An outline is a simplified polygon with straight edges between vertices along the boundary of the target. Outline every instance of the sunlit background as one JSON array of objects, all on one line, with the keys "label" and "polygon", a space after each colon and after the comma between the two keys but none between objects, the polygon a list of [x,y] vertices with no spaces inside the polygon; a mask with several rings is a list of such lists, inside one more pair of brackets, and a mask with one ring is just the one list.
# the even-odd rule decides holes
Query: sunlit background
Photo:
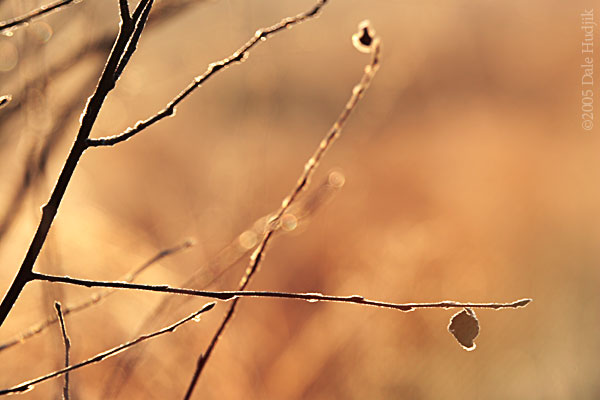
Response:
[{"label": "sunlit background", "polygon": [[[275,300],[244,300],[201,377],[195,399],[600,399],[598,375],[600,312],[600,126],[586,132],[581,125],[581,13],[593,6],[592,1],[385,1],[331,0],[320,16],[257,45],[247,60],[216,75],[178,107],[177,113],[117,147],[88,150],[78,166],[36,268],[43,272],[115,281],[159,252],[193,238],[195,246],[153,264],[138,278],[139,282],[227,290],[236,288],[269,215],[293,187],[306,162],[343,107],[369,58],[352,47],[351,37],[360,21],[369,19],[383,42],[382,66],[371,87],[272,244],[251,289],[363,296],[393,302],[465,301],[506,302],[528,297],[535,300],[525,309],[477,312],[481,327],[475,351],[465,352],[446,329],[454,310],[428,310],[406,313],[348,305]],[[75,135],[85,100],[92,92],[118,26],[118,1],[86,0],[0,37],[0,95],[12,94],[13,102],[0,110],[0,291],[3,295],[21,263],[51,189]],[[260,29],[312,7],[314,1],[236,0],[202,1],[162,0],[156,4],[138,50],[107,102],[92,133],[94,137],[116,134],[157,112],[209,64],[229,55]],[[182,399],[197,361],[228,307],[220,304],[213,311],[167,335],[71,374],[72,399]],[[203,306],[204,299],[121,291],[66,319],[74,362],[167,325]],[[62,367],[64,353],[59,327],[55,324],[38,336],[0,352],[0,386],[4,388]],[[89,299],[96,290],[34,282],[28,285],[0,331],[0,344],[54,314],[54,300],[70,306]],[[18,16],[47,2],[40,0],[0,0],[0,21]],[[64,380],[56,378],[21,396],[28,399],[59,398]],[[595,73],[595,116],[600,117],[600,77]]]}]

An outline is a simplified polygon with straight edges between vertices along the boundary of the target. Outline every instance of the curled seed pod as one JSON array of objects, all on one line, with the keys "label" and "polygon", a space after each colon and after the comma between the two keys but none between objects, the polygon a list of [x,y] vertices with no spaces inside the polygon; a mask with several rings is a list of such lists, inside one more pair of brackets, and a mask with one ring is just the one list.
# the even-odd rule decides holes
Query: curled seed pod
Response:
[{"label": "curled seed pod", "polygon": [[4,96],[0,96],[0,108],[6,105],[12,100],[12,96],[10,95],[2,95]]},{"label": "curled seed pod", "polygon": [[457,313],[451,318],[448,330],[464,348],[465,350],[470,351],[474,350],[476,347],[474,340],[480,332],[479,323],[473,310],[469,308],[464,308],[463,310]]},{"label": "curled seed pod", "polygon": [[355,48],[359,51],[365,53],[370,53],[372,50],[375,37],[375,30],[371,26],[370,20],[365,20],[359,23],[358,32],[352,36],[352,41]]}]

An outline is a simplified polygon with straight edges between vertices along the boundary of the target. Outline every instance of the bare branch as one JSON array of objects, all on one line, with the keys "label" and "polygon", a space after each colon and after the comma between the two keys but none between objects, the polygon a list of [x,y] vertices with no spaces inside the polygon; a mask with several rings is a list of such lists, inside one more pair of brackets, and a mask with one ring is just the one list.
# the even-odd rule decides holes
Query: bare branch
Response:
[{"label": "bare branch", "polygon": [[59,9],[68,5],[78,3],[74,0],[61,0],[42,6],[22,16],[11,19],[0,23],[0,33],[11,28],[15,28],[19,26],[27,23],[34,19],[48,14]]},{"label": "bare branch", "polygon": [[48,201],[42,208],[42,216],[29,248],[21,265],[11,285],[0,304],[0,325],[2,325],[26,284],[33,279],[33,267],[44,244],[51,226],[55,218],[67,188],[80,159],[87,147],[87,141],[103,104],[109,92],[113,90],[116,83],[114,79],[116,69],[134,32],[130,24],[121,24],[117,38],[94,93],[90,98],[84,111],[79,130],[52,192]]},{"label": "bare branch", "polygon": [[406,312],[419,308],[453,308],[462,307],[498,309],[523,307],[533,300],[524,299],[509,303],[463,303],[452,301],[444,301],[432,303],[408,303],[404,304],[370,300],[358,295],[344,296],[335,296],[318,293],[295,293],[271,291],[247,291],[243,290],[233,291],[211,291],[172,287],[168,285],[156,285],[140,284],[117,281],[102,281],[82,279],[77,278],[32,272],[35,280],[67,284],[86,287],[100,287],[122,289],[137,290],[202,297],[223,301],[235,300],[242,297],[288,299],[303,300],[311,302],[325,302],[352,303],[370,306],[393,309]]},{"label": "bare branch", "polygon": [[[137,48],[137,44],[143,30],[153,4],[155,0],[141,0],[134,12],[133,19],[123,23],[129,23],[133,22],[135,24],[135,28],[131,38],[123,55],[119,61],[119,64],[116,69],[114,77],[115,82],[118,80],[124,69],[130,60],[131,57]],[[138,16],[138,10],[142,11]]]},{"label": "bare branch", "polygon": [[[84,97],[72,96],[62,107],[52,124],[41,145],[34,143],[31,147],[27,156],[22,174],[5,208],[0,216],[0,242],[14,223],[21,209],[25,203],[24,199],[33,186],[34,188],[46,170],[47,163],[56,144],[62,137],[68,122],[80,110],[85,101]],[[95,78],[89,78],[78,88],[78,92],[84,92],[90,89],[95,81]]]},{"label": "bare branch", "polygon": [[129,9],[129,5],[128,0],[119,0],[120,17],[123,22],[123,23],[127,23],[132,20],[130,14]]},{"label": "bare branch", "polygon": [[[289,195],[283,201],[279,210],[270,222],[260,243],[251,256],[250,263],[239,285],[239,290],[244,291],[257,270],[262,260],[267,246],[277,228],[281,218],[290,207],[302,191],[309,183],[311,177],[325,153],[337,138],[349,116],[369,86],[379,67],[381,46],[379,38],[374,38],[370,48],[372,57],[370,62],[365,68],[364,73],[359,83],[353,88],[352,93],[343,110],[321,142],[313,155],[308,161],[299,179]],[[196,368],[184,399],[189,400],[201,373],[224,330],[231,320],[238,304],[239,298],[236,298],[229,309],[206,350],[198,359]]]},{"label": "bare branch", "polygon": [[[0,218],[0,241],[12,226],[19,211],[24,203],[23,199],[30,189],[36,184],[39,177],[46,169],[46,162],[52,152],[55,148],[54,144],[59,140],[65,131],[66,122],[73,114],[84,100],[74,97],[64,106],[45,139],[37,158],[33,147],[28,156],[25,169],[13,193],[3,214]],[[64,59],[56,63],[41,76],[37,76],[23,86],[19,92],[26,92],[32,87],[36,87],[41,80],[51,80],[56,76],[68,70],[91,55],[97,56],[109,52],[113,44],[115,33],[111,32],[95,39],[90,43],[81,47]],[[147,21],[145,30],[157,27],[188,9],[192,5],[199,4],[199,0],[179,0],[181,1],[160,2],[152,8],[153,17]],[[0,107],[8,105],[6,112],[0,114],[0,128],[8,119],[13,112],[24,105],[23,97],[7,95],[0,97]],[[77,92],[82,93],[89,92],[93,84],[86,81]]]},{"label": "bare branch", "polygon": [[[184,242],[176,246],[162,250],[138,267],[124,276],[123,280],[127,282],[131,282],[135,280],[140,273],[164,258],[175,254],[194,245],[189,239]],[[43,321],[33,326],[21,333],[15,336],[8,341],[0,345],[0,352],[21,343],[31,338],[44,331],[49,327],[58,322],[57,316],[52,316]],[[62,311],[64,316],[77,312],[82,311],[98,303],[115,292],[115,289],[108,289],[98,293],[94,293],[90,298],[80,303],[70,306],[67,305]]]},{"label": "bare branch", "polygon": [[[55,76],[66,71],[85,60],[91,55],[104,55],[109,53],[114,42],[114,38],[118,32],[111,32],[92,39],[89,43],[82,46],[63,59],[51,66],[40,76],[34,77],[21,88],[18,92],[27,92],[29,88],[37,86],[40,80],[53,80]],[[157,27],[188,10],[193,5],[198,5],[205,0],[172,0],[170,1],[162,1],[152,7],[152,11],[153,17],[147,21],[145,30],[152,29]],[[8,106],[8,109],[15,110],[25,102],[15,93],[13,100]],[[0,117],[0,124],[4,123],[6,118],[3,113]]]},{"label": "bare branch", "polygon": [[[60,325],[63,340],[65,348],[65,368],[68,368],[70,364],[70,351],[71,343],[66,331],[66,328],[63,314],[60,302],[55,302],[55,307]],[[69,400],[69,372],[65,372],[65,380],[63,390],[63,400]]]},{"label": "bare branch", "polygon": [[0,390],[0,395],[4,395],[16,393],[23,393],[34,388],[34,386],[40,383],[88,365],[100,362],[125,350],[137,344],[161,335],[175,331],[180,326],[197,317],[201,314],[212,309],[216,303],[212,302],[207,304],[201,309],[180,320],[173,324],[152,333],[140,336],[133,340],[98,354],[84,361],[25,382],[19,384],[7,389]]},{"label": "bare branch", "polygon": [[228,57],[217,62],[210,64],[205,73],[195,78],[189,85],[167,104],[165,108],[149,118],[143,121],[138,121],[134,127],[116,135],[97,139],[91,138],[87,140],[88,147],[111,146],[125,141],[157,122],[165,118],[175,114],[177,105],[192,93],[196,89],[212,76],[221,70],[226,68],[233,64],[242,62],[248,57],[249,51],[258,43],[265,40],[272,35],[287,28],[290,28],[306,20],[316,16],[321,8],[326,4],[328,0],[320,0],[312,9],[304,13],[299,14],[294,17],[289,17],[270,27],[256,31],[255,35],[245,44]]}]

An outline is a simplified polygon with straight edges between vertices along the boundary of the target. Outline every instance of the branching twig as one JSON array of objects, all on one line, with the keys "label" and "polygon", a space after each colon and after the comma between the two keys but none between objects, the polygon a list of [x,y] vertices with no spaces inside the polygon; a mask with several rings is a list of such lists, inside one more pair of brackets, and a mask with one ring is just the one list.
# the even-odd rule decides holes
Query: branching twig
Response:
[{"label": "branching twig", "polygon": [[175,114],[177,105],[181,102],[213,75],[231,65],[237,63],[244,61],[248,56],[250,50],[258,43],[265,40],[272,35],[287,28],[290,28],[306,20],[316,16],[322,7],[326,4],[328,0],[321,0],[310,10],[293,17],[286,18],[274,25],[265,29],[258,30],[252,38],[236,51],[228,57],[217,62],[210,64],[205,73],[195,78],[189,85],[167,104],[165,108],[146,120],[137,122],[133,128],[129,128],[122,133],[112,136],[96,139],[90,137],[87,141],[88,147],[112,146],[127,140],[155,123],[165,118]]},{"label": "branching twig", "polygon": [[27,23],[34,19],[42,16],[57,10],[73,3],[78,3],[74,0],[60,0],[43,6],[42,6],[22,16],[11,19],[6,21],[0,22],[0,32],[14,28]]},{"label": "branching twig", "polygon": [[[115,73],[122,61],[131,39],[135,33],[135,25],[138,20],[126,21],[122,20],[119,29],[119,33],[94,93],[90,98],[85,109],[77,136],[68,155],[48,202],[42,208],[42,216],[39,224],[30,246],[15,278],[4,298],[0,304],[0,325],[2,325],[26,284],[34,279],[33,274],[33,267],[42,248],[75,169],[80,159],[87,147],[87,142],[100,110],[109,92],[113,90],[116,84]],[[153,1],[141,0],[133,14],[140,12],[147,5]]]},{"label": "branching twig", "polygon": [[[57,147],[53,146],[62,136],[67,119],[71,117],[77,106],[84,101],[75,96],[68,104],[63,106],[59,116],[55,120],[42,146],[38,157],[32,150],[28,157],[25,169],[10,199],[2,217],[0,217],[0,242],[12,226],[23,204],[23,200],[31,187],[35,185],[40,174],[45,171],[46,163],[52,151]],[[98,56],[109,52],[114,41],[115,33],[111,32],[96,38],[91,42],[79,48],[67,57],[51,66],[49,70],[44,72],[43,76],[37,76],[26,83],[19,91],[26,92],[40,84],[40,80],[53,80],[58,76],[84,60],[90,55]],[[156,28],[165,22],[185,11],[192,5],[202,1],[196,0],[182,0],[178,1],[163,1],[153,7],[153,17],[147,21],[145,30]],[[0,107],[8,106],[6,112],[0,113],[0,130],[10,117],[12,112],[23,107],[25,103],[23,96],[17,96],[13,99],[10,95],[0,96]],[[82,93],[88,93],[90,85],[86,82],[77,92]]]},{"label": "branching twig", "polygon": [[[351,96],[340,115],[319,145],[315,152],[305,165],[304,170],[291,192],[283,201],[281,207],[270,222],[260,243],[251,256],[250,263],[239,285],[239,290],[244,291],[257,270],[265,254],[266,248],[274,233],[281,218],[306,186],[324,154],[339,135],[346,121],[360,99],[368,88],[379,66],[380,56],[380,39],[375,37],[370,45],[371,55],[371,61],[366,67],[360,82],[353,88]],[[218,341],[235,312],[239,298],[236,298],[229,309],[206,350],[198,359],[196,368],[184,399],[189,400],[201,373]]]},{"label": "branching twig", "polygon": [[119,61],[119,64],[116,69],[114,75],[114,82],[118,80],[133,54],[137,48],[137,44],[141,36],[141,34],[144,28],[154,1],[155,0],[149,0],[144,3],[142,0],[132,16],[129,16],[129,12],[127,4],[127,0],[120,0],[121,10],[121,16],[124,23],[128,23],[135,22],[135,27],[124,54]]},{"label": "branching twig", "polygon": [[98,354],[84,361],[31,380],[23,382],[8,389],[0,390],[0,395],[4,395],[16,393],[22,393],[31,390],[37,384],[62,375],[66,373],[88,365],[100,362],[129,348],[137,344],[161,335],[167,333],[175,331],[178,327],[195,318],[201,314],[213,308],[216,303],[207,303],[201,310],[195,312],[173,324],[152,333],[140,336],[133,340],[115,347],[111,349]]},{"label": "branching twig", "polygon": [[[67,71],[86,60],[91,55],[100,55],[104,56],[109,53],[114,42],[114,38],[118,32],[111,31],[93,39],[74,51],[63,59],[50,66],[48,70],[44,71],[43,76],[37,76],[33,78],[20,88],[17,92],[23,93],[28,91],[32,87],[37,87],[39,80],[54,80],[60,74]],[[203,0],[174,0],[168,1],[164,0],[153,6],[152,13],[152,17],[146,23],[145,31],[155,28],[188,10],[192,5],[196,5],[203,2]],[[13,111],[24,105],[24,100],[15,92],[15,97],[7,107]],[[7,119],[3,113],[0,117],[0,124],[4,124]]]},{"label": "branching twig", "polygon": [[[162,250],[144,263],[127,274],[122,278],[126,282],[132,282],[141,273],[148,268],[164,258],[177,253],[192,246],[194,244],[188,240],[183,243],[173,247]],[[23,342],[35,336],[54,324],[58,322],[57,316],[53,316],[31,327],[25,331],[17,335],[8,341],[0,345],[0,352]],[[80,303],[70,306],[66,306],[62,311],[64,316],[84,310],[98,303],[115,292],[115,289],[108,289],[98,293],[94,293],[90,298]]]},{"label": "branching twig", "polygon": [[[55,302],[55,307],[60,325],[63,340],[65,348],[65,368],[68,368],[70,364],[70,351],[71,343],[67,333],[63,313],[61,309],[61,305],[59,302]],[[63,390],[63,400],[69,400],[69,374],[68,370],[65,374],[65,380]]]}]

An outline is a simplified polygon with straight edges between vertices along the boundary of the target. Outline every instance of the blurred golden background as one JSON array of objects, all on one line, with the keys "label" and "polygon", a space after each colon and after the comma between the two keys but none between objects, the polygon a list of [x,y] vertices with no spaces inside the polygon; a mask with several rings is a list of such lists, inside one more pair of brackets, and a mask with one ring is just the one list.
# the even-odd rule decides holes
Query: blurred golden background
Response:
[{"label": "blurred golden background", "polygon": [[[348,305],[245,299],[210,361],[194,395],[201,399],[599,399],[598,362],[600,358],[600,128],[585,131],[581,126],[581,13],[593,6],[590,1],[331,1],[319,17],[279,34],[253,49],[247,61],[216,75],[178,107],[177,114],[114,148],[89,149],[79,164],[36,268],[40,271],[93,279],[116,280],[163,249],[193,237],[196,245],[149,268],[137,281],[226,290],[235,288],[246,267],[256,221],[276,210],[295,183],[303,166],[344,105],[369,58],[353,49],[350,39],[360,21],[369,18],[384,44],[381,70],[338,141],[327,154],[304,197],[308,212],[298,214],[298,226],[275,237],[251,289],[360,295],[384,301],[413,302],[446,300],[507,302],[530,296],[535,301],[522,310],[478,311],[481,331],[475,352],[465,352],[445,329],[454,310],[428,310],[405,313]],[[0,110],[0,222],[0,293],[5,293],[25,253],[51,189],[75,135],[84,101],[92,92],[118,24],[117,1],[86,0],[0,37],[0,95],[13,94],[12,104]],[[138,49],[114,92],[109,95],[92,135],[97,137],[115,134],[158,111],[209,64],[229,55],[258,30],[312,7],[313,1],[163,0],[156,5]],[[73,399],[182,399],[196,363],[227,306],[221,304],[197,322],[98,364],[71,373]],[[165,304],[166,295],[120,291],[94,307],[67,317],[74,362],[166,325],[202,307],[203,299],[178,298]],[[0,352],[0,386],[4,388],[56,369],[64,362],[60,331],[56,325],[28,341]],[[52,314],[54,300],[74,305],[98,291],[36,282],[28,285],[0,331],[0,344]],[[0,21],[19,15],[45,3],[37,0],[0,0]],[[60,398],[61,378],[37,386],[23,399]],[[29,186],[17,196],[27,170]]]}]

